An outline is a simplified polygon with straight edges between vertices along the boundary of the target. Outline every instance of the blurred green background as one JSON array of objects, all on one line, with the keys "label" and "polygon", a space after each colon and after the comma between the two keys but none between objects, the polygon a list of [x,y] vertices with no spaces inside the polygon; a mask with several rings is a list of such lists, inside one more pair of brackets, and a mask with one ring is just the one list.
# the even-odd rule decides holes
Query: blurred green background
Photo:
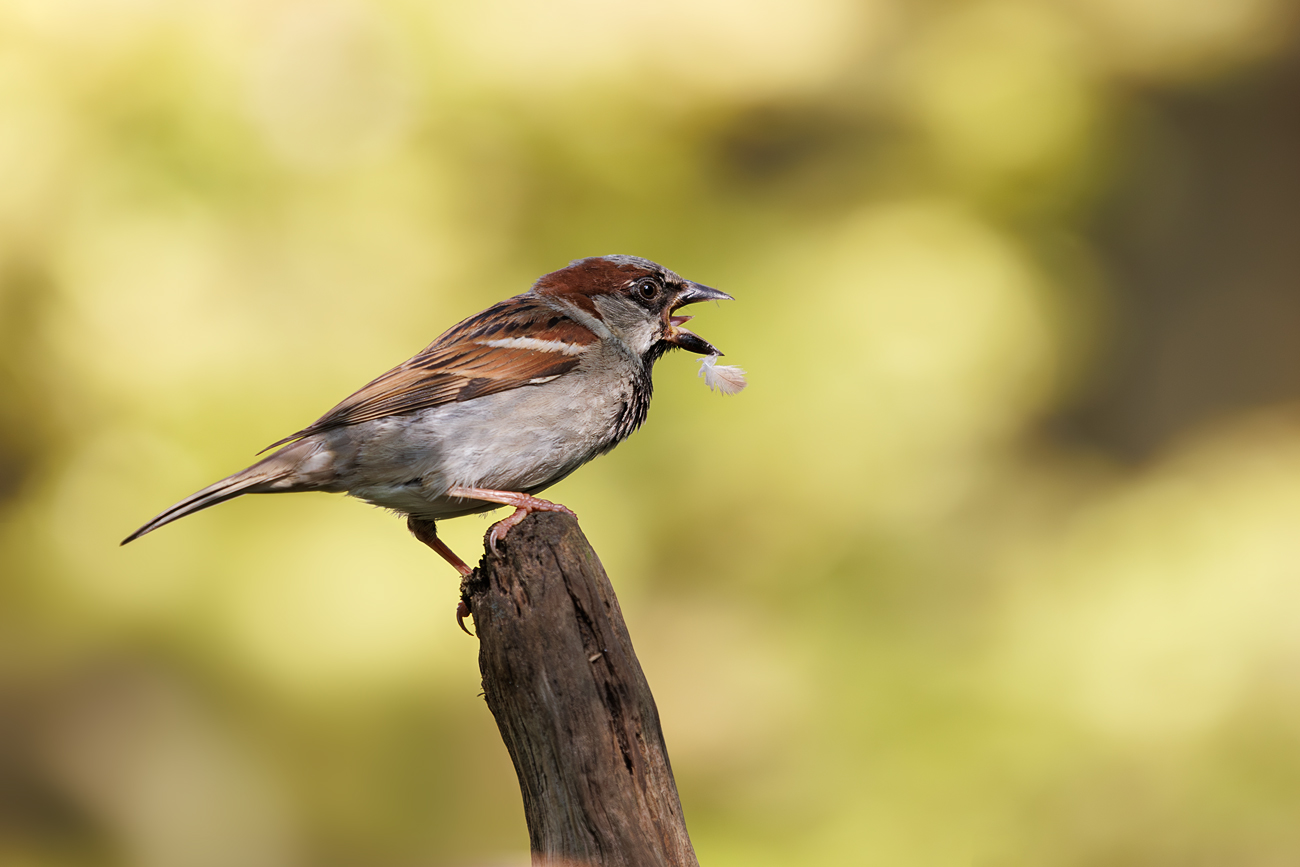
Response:
[{"label": "blurred green background", "polygon": [[[615,252],[645,256],[738,298],[697,312],[696,329],[749,371],[750,389],[734,399],[708,393],[686,353],[663,359],[648,428],[550,493],[574,509],[612,576],[657,699],[692,836],[705,865],[1287,865],[1300,863],[1300,56],[1296,4],[1275,0],[821,0],[443,3],[400,0],[0,0],[0,862],[7,867],[355,867],[527,864],[527,841],[515,776],[479,693],[475,643],[454,627],[458,577],[385,512],[330,495],[242,498],[119,549],[116,542],[166,505],[232,471],[458,321],[577,257]],[[489,521],[470,517],[443,525],[450,544],[472,562]]]}]

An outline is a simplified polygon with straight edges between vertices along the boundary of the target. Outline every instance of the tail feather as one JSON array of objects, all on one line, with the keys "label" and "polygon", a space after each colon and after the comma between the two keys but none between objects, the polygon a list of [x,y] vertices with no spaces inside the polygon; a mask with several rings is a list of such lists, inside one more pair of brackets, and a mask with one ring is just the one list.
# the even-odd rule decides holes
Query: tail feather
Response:
[{"label": "tail feather", "polygon": [[180,518],[245,494],[275,491],[288,491],[299,489],[283,482],[296,472],[298,461],[285,453],[290,451],[291,447],[282,450],[243,470],[217,482],[199,491],[168,508],[124,539],[120,544],[124,545],[156,529]]}]

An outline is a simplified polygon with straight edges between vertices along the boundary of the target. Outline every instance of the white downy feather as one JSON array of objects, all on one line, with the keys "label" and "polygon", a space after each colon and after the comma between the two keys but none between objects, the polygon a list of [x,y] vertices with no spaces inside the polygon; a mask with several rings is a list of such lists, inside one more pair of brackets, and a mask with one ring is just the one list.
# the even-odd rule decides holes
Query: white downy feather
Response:
[{"label": "white downy feather", "polygon": [[701,366],[698,375],[704,377],[707,386],[712,390],[716,390],[728,395],[738,393],[746,387],[745,371],[737,366],[725,365],[716,365],[719,355],[711,355],[701,359]]}]

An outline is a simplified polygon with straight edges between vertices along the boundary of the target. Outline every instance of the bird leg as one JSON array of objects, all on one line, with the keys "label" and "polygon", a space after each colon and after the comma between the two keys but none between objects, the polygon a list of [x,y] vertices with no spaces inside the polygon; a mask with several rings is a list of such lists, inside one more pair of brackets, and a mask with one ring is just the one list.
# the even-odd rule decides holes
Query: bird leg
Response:
[{"label": "bird leg", "polygon": [[448,496],[486,501],[515,507],[516,511],[506,518],[494,524],[490,529],[488,535],[489,544],[495,549],[498,542],[505,537],[509,530],[534,511],[549,511],[562,512],[576,518],[575,514],[565,506],[522,493],[469,487],[455,486],[446,491]]},{"label": "bird leg", "polygon": [[437,536],[434,522],[413,517],[408,517],[408,528],[417,539],[431,548],[452,566],[463,576],[468,576],[473,571]]},{"label": "bird leg", "polygon": [[[436,535],[435,522],[408,516],[408,528],[417,539],[431,548],[450,564],[463,576],[471,575],[472,570]],[[471,613],[463,598],[457,606],[456,618],[458,626],[467,634],[474,635],[464,624],[464,618]]]}]

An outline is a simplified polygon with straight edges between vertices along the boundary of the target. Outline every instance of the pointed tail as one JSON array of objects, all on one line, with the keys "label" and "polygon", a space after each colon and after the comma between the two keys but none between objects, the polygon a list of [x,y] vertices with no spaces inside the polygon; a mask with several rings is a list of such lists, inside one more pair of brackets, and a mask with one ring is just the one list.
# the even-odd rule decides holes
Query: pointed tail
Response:
[{"label": "pointed tail", "polygon": [[160,527],[185,516],[248,493],[285,492],[304,489],[311,486],[295,486],[292,481],[307,443],[300,441],[280,450],[255,464],[199,491],[168,508],[124,539],[120,544],[124,545]]}]

